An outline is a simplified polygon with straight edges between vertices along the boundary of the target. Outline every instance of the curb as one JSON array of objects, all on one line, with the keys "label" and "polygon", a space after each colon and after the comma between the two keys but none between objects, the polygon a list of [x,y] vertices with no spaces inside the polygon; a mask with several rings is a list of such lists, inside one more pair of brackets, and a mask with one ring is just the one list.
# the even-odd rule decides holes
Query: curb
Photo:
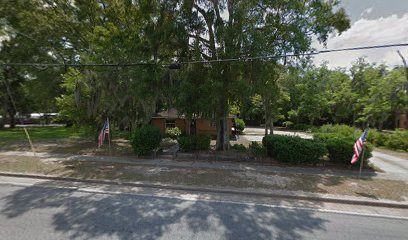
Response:
[{"label": "curb", "polygon": [[74,182],[78,182],[98,184],[116,185],[136,187],[155,188],[172,190],[191,191],[196,192],[219,193],[225,194],[246,195],[287,199],[296,200],[301,200],[325,202],[354,205],[361,205],[365,206],[382,207],[408,209],[408,203],[401,203],[389,201],[375,201],[345,198],[338,198],[319,196],[311,196],[299,194],[285,194],[251,191],[215,188],[193,187],[174,185],[158,184],[138,182],[126,182],[107,180],[85,179],[66,177],[51,176],[31,174],[26,174],[7,172],[0,172],[0,176],[26,178],[31,178],[47,180],[52,180]]}]

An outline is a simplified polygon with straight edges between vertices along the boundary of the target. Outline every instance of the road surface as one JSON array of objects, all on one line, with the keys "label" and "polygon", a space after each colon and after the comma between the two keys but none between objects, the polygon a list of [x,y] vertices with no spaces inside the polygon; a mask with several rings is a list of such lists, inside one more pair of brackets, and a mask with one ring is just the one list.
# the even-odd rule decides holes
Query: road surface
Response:
[{"label": "road surface", "polygon": [[343,212],[314,210],[310,208],[291,207],[278,205],[257,204],[241,202],[202,200],[164,196],[155,190],[150,194],[131,194],[127,193],[98,191],[90,187],[85,190],[79,190],[74,187],[61,187],[59,183],[52,186],[42,183],[13,184],[0,182],[0,239],[110,239],[298,239],[405,239],[408,235],[408,216],[381,216]]}]

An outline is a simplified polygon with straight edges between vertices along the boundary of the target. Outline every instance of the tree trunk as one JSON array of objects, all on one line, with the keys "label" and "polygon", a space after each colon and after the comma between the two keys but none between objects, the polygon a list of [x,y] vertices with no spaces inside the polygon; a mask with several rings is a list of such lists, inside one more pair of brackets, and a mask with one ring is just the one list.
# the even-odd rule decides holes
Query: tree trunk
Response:
[{"label": "tree trunk", "polygon": [[13,112],[9,112],[10,127],[11,128],[15,128],[15,113]]},{"label": "tree trunk", "polygon": [[229,136],[228,109],[228,103],[227,99],[224,99],[221,104],[222,104],[220,107],[220,111],[217,117],[217,126],[216,124],[217,129],[217,133],[216,150],[220,151],[224,151],[229,149]]},{"label": "tree trunk", "polygon": [[273,129],[274,126],[273,122],[273,118],[271,118],[269,124],[270,124],[269,129],[270,127],[270,134],[273,135],[274,134]]},{"label": "tree trunk", "polygon": [[394,124],[394,128],[396,129],[399,128],[399,114],[397,111],[395,114]]},{"label": "tree trunk", "polygon": [[265,136],[269,135],[268,134],[268,126],[266,118],[265,119]]}]

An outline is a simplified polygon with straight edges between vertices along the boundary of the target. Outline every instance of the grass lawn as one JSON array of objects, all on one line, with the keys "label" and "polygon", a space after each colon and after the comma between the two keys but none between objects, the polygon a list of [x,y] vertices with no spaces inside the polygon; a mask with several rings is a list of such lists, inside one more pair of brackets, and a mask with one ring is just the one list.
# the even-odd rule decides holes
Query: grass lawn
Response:
[{"label": "grass lawn", "polygon": [[[85,129],[81,129],[69,127],[34,127],[32,128],[27,128],[28,132],[30,136],[33,141],[38,140],[64,139],[69,138],[81,138],[89,136]],[[26,140],[26,135],[23,128],[16,128],[12,129],[8,129],[0,130],[0,141],[4,142],[7,141],[21,141]]]}]

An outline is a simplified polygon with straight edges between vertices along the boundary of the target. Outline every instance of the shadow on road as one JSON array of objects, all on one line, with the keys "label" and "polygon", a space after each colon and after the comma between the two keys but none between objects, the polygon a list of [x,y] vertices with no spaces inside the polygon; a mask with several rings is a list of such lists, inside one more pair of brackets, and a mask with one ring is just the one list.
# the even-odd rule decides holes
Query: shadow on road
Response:
[{"label": "shadow on road", "polygon": [[[156,239],[161,236],[170,239],[177,239],[182,237],[188,239],[199,236],[204,238],[249,239],[298,239],[302,237],[300,233],[311,233],[316,230],[325,230],[325,224],[327,220],[314,216],[314,212],[300,209],[274,208],[265,206],[209,201],[192,201],[169,198],[145,196],[104,194],[81,192],[69,189],[59,189],[44,187],[43,183],[14,191],[0,199],[0,214],[7,219],[16,219],[26,217],[28,212],[37,212],[52,216],[52,227],[55,232],[59,232],[71,238],[82,238],[115,237],[121,239]],[[41,221],[41,219],[34,219],[34,221]]]}]

